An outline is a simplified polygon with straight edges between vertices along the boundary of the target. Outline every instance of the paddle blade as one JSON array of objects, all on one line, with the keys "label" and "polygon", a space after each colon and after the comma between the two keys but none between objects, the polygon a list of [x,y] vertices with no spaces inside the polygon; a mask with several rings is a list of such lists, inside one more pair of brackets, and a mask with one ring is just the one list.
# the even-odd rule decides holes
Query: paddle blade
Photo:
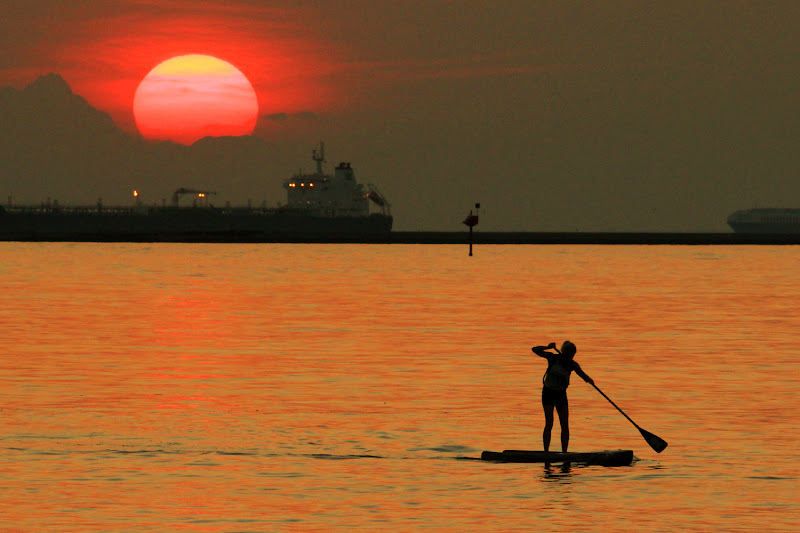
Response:
[{"label": "paddle blade", "polygon": [[668,443],[659,437],[640,428],[638,428],[641,434],[654,451],[661,453],[668,445]]}]

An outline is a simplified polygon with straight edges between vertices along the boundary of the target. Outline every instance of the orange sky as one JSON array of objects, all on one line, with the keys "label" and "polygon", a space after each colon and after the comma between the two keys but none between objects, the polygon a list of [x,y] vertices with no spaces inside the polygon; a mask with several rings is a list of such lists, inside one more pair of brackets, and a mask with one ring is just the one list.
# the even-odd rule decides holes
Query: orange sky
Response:
[{"label": "orange sky", "polygon": [[[87,98],[92,105],[111,114],[122,128],[136,131],[130,107],[138,83],[155,65],[177,55],[206,54],[228,61],[242,71],[254,85],[263,116],[312,115],[355,106],[353,110],[391,107],[385,96],[372,90],[376,85],[395,86],[435,79],[475,79],[528,73],[562,67],[534,64],[530,47],[480,46],[475,43],[476,30],[483,41],[500,30],[482,28],[474,10],[465,15],[455,7],[411,1],[386,10],[369,2],[352,1],[306,8],[290,1],[262,2],[243,0],[192,2],[179,0],[169,2],[125,0],[109,5],[104,2],[65,4],[52,0],[36,0],[0,8],[0,29],[7,32],[0,44],[0,83],[23,86],[42,74],[55,71],[63,76],[75,92]],[[427,13],[456,25],[466,23],[463,36],[438,34],[435,27],[417,24]],[[454,50],[431,50],[427,43],[433,37]]]},{"label": "orange sky", "polygon": [[[296,113],[323,108],[342,103],[335,87],[323,79],[336,61],[337,50],[330,43],[322,44],[310,29],[315,13],[300,8],[282,9],[263,7],[254,2],[144,2],[128,1],[109,6],[103,3],[62,4],[44,1],[39,11],[30,5],[27,13],[21,13],[23,27],[19,28],[17,57],[5,57],[0,72],[3,81],[17,85],[28,83],[41,73],[56,72],[64,77],[76,93],[81,94],[95,107],[110,112],[118,124],[132,132],[134,127],[130,108],[136,88],[144,76],[159,63],[174,56],[196,53],[213,55],[233,64],[247,76],[256,89],[263,114]],[[26,32],[35,28],[35,34],[25,46]]]}]

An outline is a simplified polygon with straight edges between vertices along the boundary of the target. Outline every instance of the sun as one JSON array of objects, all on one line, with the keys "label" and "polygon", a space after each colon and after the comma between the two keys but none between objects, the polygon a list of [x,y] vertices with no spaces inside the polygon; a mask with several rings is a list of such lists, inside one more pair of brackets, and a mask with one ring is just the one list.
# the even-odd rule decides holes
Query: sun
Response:
[{"label": "sun", "polygon": [[133,113],[137,127],[144,138],[152,140],[169,140],[188,145],[205,136],[239,136],[253,133],[259,113],[258,99],[251,83],[243,73],[230,63],[212,56],[194,54],[174,57],[159,64],[146,75],[137,88],[133,102]]}]

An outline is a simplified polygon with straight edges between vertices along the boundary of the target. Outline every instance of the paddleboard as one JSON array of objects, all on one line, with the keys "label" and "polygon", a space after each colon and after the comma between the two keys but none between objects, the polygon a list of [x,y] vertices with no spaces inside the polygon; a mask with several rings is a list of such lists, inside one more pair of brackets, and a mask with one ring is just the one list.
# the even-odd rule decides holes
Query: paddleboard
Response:
[{"label": "paddleboard", "polygon": [[514,463],[555,463],[572,462],[592,465],[613,466],[626,466],[631,464],[633,460],[633,450],[608,450],[592,452],[552,452],[517,450],[506,450],[501,452],[484,451],[481,456],[481,460],[488,461]]}]

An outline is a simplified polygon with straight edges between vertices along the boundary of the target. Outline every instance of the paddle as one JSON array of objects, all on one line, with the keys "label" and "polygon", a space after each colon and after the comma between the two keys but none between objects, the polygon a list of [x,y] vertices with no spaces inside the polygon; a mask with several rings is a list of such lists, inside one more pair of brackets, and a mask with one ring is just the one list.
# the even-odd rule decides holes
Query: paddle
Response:
[{"label": "paddle", "polygon": [[[639,426],[623,411],[601,390],[592,382],[592,386],[607,400],[637,428],[642,436],[655,452],[660,453],[669,445],[666,441],[655,435],[645,430]],[[554,347],[555,351],[560,354],[561,354],[560,350],[556,347]]]},{"label": "paddle", "polygon": [[637,428],[642,436],[647,442],[657,453],[661,453],[668,445],[668,443],[659,437],[645,430],[639,426],[625,413],[601,390],[592,382],[592,386],[604,397]]}]

